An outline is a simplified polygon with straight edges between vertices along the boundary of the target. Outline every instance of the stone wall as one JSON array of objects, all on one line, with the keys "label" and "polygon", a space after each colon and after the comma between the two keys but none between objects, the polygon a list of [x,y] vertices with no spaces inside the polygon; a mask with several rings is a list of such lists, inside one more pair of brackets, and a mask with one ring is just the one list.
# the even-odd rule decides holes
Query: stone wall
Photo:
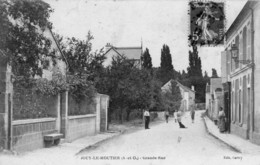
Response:
[{"label": "stone wall", "polygon": [[12,126],[13,124],[12,136],[13,134],[12,141],[12,149],[19,152],[28,151],[44,147],[44,135],[56,132],[55,128],[56,126],[56,122],[55,118],[44,118],[42,119],[35,119],[21,120],[13,121]]},{"label": "stone wall", "polygon": [[67,135],[66,140],[68,141],[72,141],[82,137],[87,136],[95,135],[96,131],[96,115],[94,114],[90,114],[88,115],[70,116],[69,117],[67,128]]},{"label": "stone wall", "polygon": [[77,102],[69,93],[68,98],[68,114],[71,115],[82,115],[91,114],[95,113],[96,109],[96,105],[95,101],[92,101],[86,98],[83,100],[79,102]]}]

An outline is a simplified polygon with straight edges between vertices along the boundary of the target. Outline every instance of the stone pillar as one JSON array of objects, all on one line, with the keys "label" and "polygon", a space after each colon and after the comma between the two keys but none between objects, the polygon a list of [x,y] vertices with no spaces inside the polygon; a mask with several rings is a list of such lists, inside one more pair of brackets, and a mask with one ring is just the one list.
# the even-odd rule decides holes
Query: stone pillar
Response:
[{"label": "stone pillar", "polygon": [[5,57],[4,57],[0,55],[0,150],[7,149],[11,149],[11,143],[12,129],[11,125],[12,115],[12,92],[11,73],[11,67],[7,65],[7,61],[6,61]]},{"label": "stone pillar", "polygon": [[99,94],[97,94],[96,99],[96,133],[99,133],[100,131],[100,108],[101,108],[100,104],[101,98]]},{"label": "stone pillar", "polygon": [[57,132],[61,132],[61,100],[60,102],[61,96],[60,95],[62,94],[58,94],[57,97],[57,102],[56,106],[57,104],[56,109],[56,129],[59,131]]},{"label": "stone pillar", "polygon": [[65,92],[61,94],[60,95],[60,100],[61,110],[60,108],[61,112],[61,132],[66,140],[67,136],[68,122],[68,91]]},{"label": "stone pillar", "polygon": [[101,97],[101,101],[100,116],[100,128],[101,126],[100,131],[102,132],[107,131],[108,125],[108,106],[109,96],[105,95],[102,95]]}]

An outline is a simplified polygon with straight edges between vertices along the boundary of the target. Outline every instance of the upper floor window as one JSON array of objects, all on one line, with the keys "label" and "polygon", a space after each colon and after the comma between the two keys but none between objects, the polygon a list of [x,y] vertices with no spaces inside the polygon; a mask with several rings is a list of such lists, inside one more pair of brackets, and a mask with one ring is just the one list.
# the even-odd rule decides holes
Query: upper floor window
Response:
[{"label": "upper floor window", "polygon": [[[240,54],[240,48],[239,44],[240,46],[239,39],[239,35],[237,35],[235,39],[235,44],[237,48],[239,48],[238,50],[238,54]],[[234,61],[235,60],[233,60],[235,64],[235,68],[236,70],[239,66],[239,63]],[[238,55],[238,59],[239,61],[239,57]]]},{"label": "upper floor window", "polygon": [[243,29],[243,53],[242,57],[244,58],[241,58],[245,61],[247,58],[247,45],[248,47],[247,41],[248,37],[247,39],[247,29],[246,25]]},{"label": "upper floor window", "polygon": [[251,60],[251,32],[250,27],[249,25],[247,32],[247,60]]}]

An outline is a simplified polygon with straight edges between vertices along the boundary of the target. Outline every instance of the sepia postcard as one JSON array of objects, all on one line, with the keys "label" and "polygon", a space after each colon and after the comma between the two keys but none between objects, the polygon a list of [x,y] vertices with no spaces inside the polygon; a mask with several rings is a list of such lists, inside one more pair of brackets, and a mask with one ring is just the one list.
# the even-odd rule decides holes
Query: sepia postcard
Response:
[{"label": "sepia postcard", "polygon": [[260,40],[260,1],[254,0],[0,0],[0,165],[140,165],[260,165]]}]

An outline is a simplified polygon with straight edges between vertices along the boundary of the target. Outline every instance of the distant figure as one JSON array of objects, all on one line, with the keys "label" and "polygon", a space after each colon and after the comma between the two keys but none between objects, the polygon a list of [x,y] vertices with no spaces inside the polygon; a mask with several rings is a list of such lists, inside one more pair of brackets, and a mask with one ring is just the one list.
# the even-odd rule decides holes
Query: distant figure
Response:
[{"label": "distant figure", "polygon": [[182,128],[187,128],[182,124],[181,120],[182,116],[182,112],[179,110],[177,113],[177,120],[179,124],[179,127]]},{"label": "distant figure", "polygon": [[148,110],[146,109],[144,113],[145,121],[145,129],[150,129],[149,126],[150,118],[150,114]]},{"label": "distant figure", "polygon": [[175,124],[177,121],[177,110],[174,110],[173,116],[174,114]]},{"label": "distant figure", "polygon": [[168,123],[169,114],[169,110],[167,110],[166,109],[165,114],[166,123]]},{"label": "distant figure", "polygon": [[190,111],[192,122],[193,123],[194,123],[195,113],[195,109],[192,107],[191,111]]},{"label": "distant figure", "polygon": [[218,121],[219,127],[219,129],[221,133],[225,132],[225,114],[223,110],[223,106],[222,108],[221,106],[218,114],[219,123]]}]

